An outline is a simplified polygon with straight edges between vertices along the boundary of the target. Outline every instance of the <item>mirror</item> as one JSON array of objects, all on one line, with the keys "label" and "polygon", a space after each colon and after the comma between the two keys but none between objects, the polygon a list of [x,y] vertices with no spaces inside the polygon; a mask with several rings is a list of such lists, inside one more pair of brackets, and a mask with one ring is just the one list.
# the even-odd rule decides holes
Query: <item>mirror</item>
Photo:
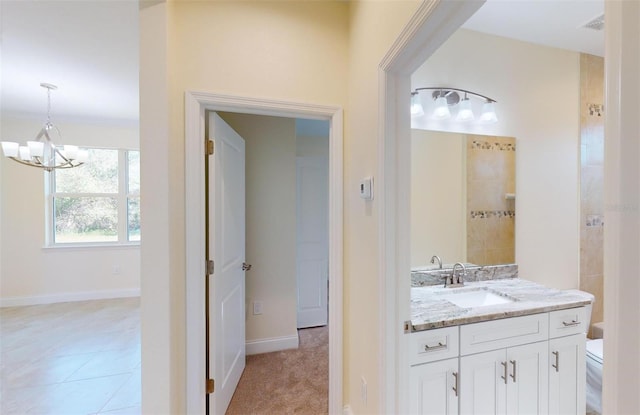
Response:
[{"label": "mirror", "polygon": [[432,269],[438,266],[430,263],[432,255],[439,255],[445,268],[456,262],[478,265],[495,265],[515,262],[515,174],[516,138],[421,130],[412,128],[411,162],[411,270]]}]

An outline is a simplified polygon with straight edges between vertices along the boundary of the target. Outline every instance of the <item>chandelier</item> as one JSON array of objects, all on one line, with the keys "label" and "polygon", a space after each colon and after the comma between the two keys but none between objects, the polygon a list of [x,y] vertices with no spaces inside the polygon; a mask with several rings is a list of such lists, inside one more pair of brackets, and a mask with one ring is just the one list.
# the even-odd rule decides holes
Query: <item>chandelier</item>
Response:
[{"label": "chandelier", "polygon": [[46,83],[42,83],[39,85],[47,90],[47,120],[42,128],[33,141],[27,141],[26,145],[21,145],[17,142],[3,141],[1,143],[3,152],[5,156],[19,163],[34,167],[38,167],[50,172],[56,169],[66,169],[81,166],[87,160],[88,154],[86,150],[80,149],[76,146],[72,145],[66,145],[59,147],[55,145],[52,135],[55,135],[57,139],[61,138],[60,131],[51,121],[51,91],[57,89],[57,86]]}]

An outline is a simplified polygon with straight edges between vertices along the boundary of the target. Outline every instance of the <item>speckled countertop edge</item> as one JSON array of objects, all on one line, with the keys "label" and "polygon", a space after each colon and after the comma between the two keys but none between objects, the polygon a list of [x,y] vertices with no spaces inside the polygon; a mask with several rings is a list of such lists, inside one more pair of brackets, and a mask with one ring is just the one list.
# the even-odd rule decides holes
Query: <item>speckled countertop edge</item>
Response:
[{"label": "speckled countertop edge", "polygon": [[[438,286],[412,287],[411,292],[411,331],[421,331],[431,329],[533,314],[584,306],[591,303],[591,297],[585,295],[575,291],[564,291],[551,288],[526,280],[518,278],[465,283],[463,288],[445,288]],[[471,291],[484,288],[490,289],[496,294],[508,297],[516,301],[504,304],[467,308],[462,308],[442,298],[442,294],[450,294],[456,291]]]}]

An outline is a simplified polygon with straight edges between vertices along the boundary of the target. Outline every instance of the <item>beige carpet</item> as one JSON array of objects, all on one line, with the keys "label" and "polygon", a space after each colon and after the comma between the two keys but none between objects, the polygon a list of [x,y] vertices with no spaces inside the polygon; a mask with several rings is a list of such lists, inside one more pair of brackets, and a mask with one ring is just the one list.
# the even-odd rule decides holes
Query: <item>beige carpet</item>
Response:
[{"label": "beige carpet", "polygon": [[227,415],[319,414],[328,414],[328,327],[321,327],[298,330],[300,344],[299,349],[248,356],[244,372],[227,411]]}]

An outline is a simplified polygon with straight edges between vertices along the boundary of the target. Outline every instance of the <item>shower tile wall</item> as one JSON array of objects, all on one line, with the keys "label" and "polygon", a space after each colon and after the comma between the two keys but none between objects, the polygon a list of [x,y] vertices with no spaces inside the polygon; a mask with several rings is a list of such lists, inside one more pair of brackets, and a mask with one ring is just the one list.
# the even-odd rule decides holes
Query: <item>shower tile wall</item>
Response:
[{"label": "shower tile wall", "polygon": [[467,141],[467,262],[480,265],[515,263],[515,200],[505,195],[515,193],[515,157],[516,143],[514,138],[468,135]]},{"label": "shower tile wall", "polygon": [[598,322],[603,321],[603,228],[605,223],[603,199],[604,189],[603,181],[604,171],[604,58],[581,53],[580,62],[581,100],[580,104],[581,124],[580,150],[581,158],[581,218],[580,289],[595,294],[595,303],[593,307],[592,322]]}]

